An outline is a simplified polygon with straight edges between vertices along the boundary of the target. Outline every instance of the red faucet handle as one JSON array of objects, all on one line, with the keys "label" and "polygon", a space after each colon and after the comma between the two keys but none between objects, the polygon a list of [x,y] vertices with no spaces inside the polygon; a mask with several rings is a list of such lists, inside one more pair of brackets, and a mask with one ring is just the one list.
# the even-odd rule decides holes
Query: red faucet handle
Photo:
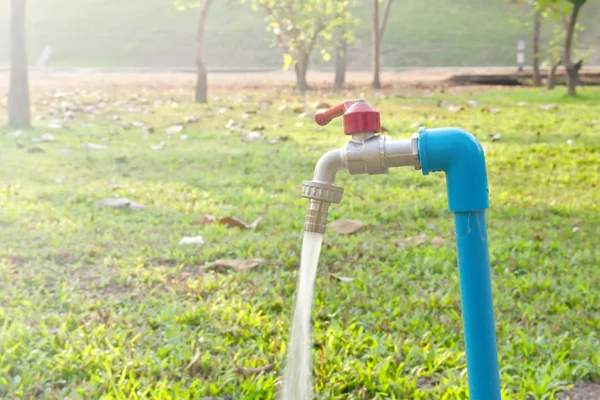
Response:
[{"label": "red faucet handle", "polygon": [[327,110],[319,110],[315,115],[315,121],[322,126],[326,125],[335,118],[343,115],[344,127],[344,133],[347,135],[364,132],[380,132],[381,128],[380,123],[380,115],[377,110],[363,100],[346,101],[338,105]]},{"label": "red faucet handle", "polygon": [[320,110],[316,113],[314,118],[317,123],[321,126],[326,125],[334,119],[343,115],[350,106],[356,102],[354,101],[346,101],[338,105],[330,108],[326,110]]}]

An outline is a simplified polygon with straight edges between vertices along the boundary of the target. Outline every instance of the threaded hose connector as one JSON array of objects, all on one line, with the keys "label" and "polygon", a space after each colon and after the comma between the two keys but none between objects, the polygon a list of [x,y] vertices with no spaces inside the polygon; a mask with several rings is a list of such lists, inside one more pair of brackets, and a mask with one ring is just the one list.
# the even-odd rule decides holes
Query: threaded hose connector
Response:
[{"label": "threaded hose connector", "polygon": [[312,181],[303,181],[302,185],[302,189],[301,196],[307,198],[311,199],[318,200],[329,203],[340,203],[343,195],[343,188],[329,183],[324,183]]},{"label": "threaded hose connector", "polygon": [[304,231],[313,232],[317,233],[324,234],[327,224],[328,210],[330,203],[317,200],[311,199],[306,215]]},{"label": "threaded hose connector", "polygon": [[340,203],[343,193],[343,188],[332,184],[312,181],[303,181],[302,188],[302,196],[311,200],[307,212],[305,222],[305,231],[323,234],[326,230],[328,210],[331,203]]}]

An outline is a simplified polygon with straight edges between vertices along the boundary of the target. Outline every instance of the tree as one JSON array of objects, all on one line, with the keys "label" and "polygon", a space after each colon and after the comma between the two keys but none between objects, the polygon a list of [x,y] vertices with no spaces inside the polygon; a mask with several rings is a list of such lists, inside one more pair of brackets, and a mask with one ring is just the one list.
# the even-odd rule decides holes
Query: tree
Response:
[{"label": "tree", "polygon": [[[539,5],[537,0],[528,0],[527,2],[533,11],[533,27],[532,50],[532,60],[533,78],[535,86],[541,86],[540,59],[540,46],[541,26],[543,11]],[[516,5],[521,6],[527,1],[523,0],[508,0],[506,1],[512,5]],[[529,13],[526,19],[530,18]],[[529,27],[529,22],[525,24]]]},{"label": "tree", "polygon": [[371,26],[372,34],[372,69],[373,75],[372,88],[381,88],[380,73],[380,53],[381,41],[383,37],[389,16],[392,0],[386,0],[384,10],[383,18],[381,26],[379,22],[379,0],[371,0],[371,12],[372,22]]},{"label": "tree", "polygon": [[566,17],[564,35],[564,44],[562,50],[562,57],[560,61],[565,67],[567,77],[568,95],[572,96],[576,96],[576,88],[578,81],[578,72],[582,65],[582,60],[573,63],[573,43],[577,26],[577,22],[581,9],[587,0],[538,0],[538,7],[550,9],[556,17]]},{"label": "tree", "polygon": [[10,77],[10,85],[8,103],[8,110],[9,124],[14,127],[26,127],[30,125],[30,109],[27,58],[25,35],[25,16],[26,0],[11,0],[11,54]]},{"label": "tree", "polygon": [[342,31],[338,40],[338,44],[336,47],[335,67],[334,90],[337,91],[343,90],[345,86],[345,78],[347,63],[347,42],[343,35],[343,31]]},{"label": "tree", "polygon": [[335,69],[334,90],[336,91],[343,90],[345,86],[345,78],[347,63],[347,48],[354,38],[354,31],[358,25],[358,19],[353,16],[350,12],[346,12],[343,19],[342,19],[335,35],[335,41],[337,44],[335,50]]},{"label": "tree", "polygon": [[296,73],[297,86],[300,91],[306,91],[309,87],[306,79],[311,55],[316,48],[320,47],[322,59],[327,60],[331,59],[330,51],[335,32],[345,21],[349,14],[347,0],[253,0],[253,9],[263,9],[266,13],[267,29],[272,32],[275,37],[276,43],[284,52],[284,69],[293,66]]},{"label": "tree", "polygon": [[540,36],[541,28],[542,10],[540,9],[534,4],[534,17],[533,40],[533,51],[532,58],[533,78],[535,86],[541,86],[542,82],[540,70]]},{"label": "tree", "polygon": [[181,0],[176,0],[175,5],[178,10],[184,10],[187,8],[200,8],[200,13],[196,35],[196,46],[195,57],[197,72],[197,77],[195,91],[195,101],[198,103],[207,103],[207,74],[205,62],[205,28],[207,16],[212,0],[204,0],[202,3],[198,2],[185,2]]},{"label": "tree", "polygon": [[563,60],[567,74],[568,96],[576,96],[576,88],[578,77],[578,69],[572,59],[572,47],[574,34],[577,21],[581,7],[585,4],[586,0],[569,0],[573,5],[570,15],[567,27],[565,40]]}]

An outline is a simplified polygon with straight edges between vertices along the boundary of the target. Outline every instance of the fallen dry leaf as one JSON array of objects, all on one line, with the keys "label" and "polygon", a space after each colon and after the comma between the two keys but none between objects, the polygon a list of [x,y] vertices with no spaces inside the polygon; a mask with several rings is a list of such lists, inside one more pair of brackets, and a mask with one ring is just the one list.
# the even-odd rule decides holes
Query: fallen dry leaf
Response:
[{"label": "fallen dry leaf", "polygon": [[362,226],[362,222],[358,220],[340,219],[329,224],[328,226],[332,229],[338,234],[347,235],[357,232]]},{"label": "fallen dry leaf", "polygon": [[225,217],[217,219],[218,223],[225,225],[230,228],[256,229],[262,218],[263,217],[259,217],[250,224],[240,219],[232,217]]},{"label": "fallen dry leaf", "polygon": [[23,131],[21,130],[14,130],[16,131],[6,133],[6,136],[9,137],[13,138],[17,138],[23,135]]},{"label": "fallen dry leaf", "polygon": [[34,138],[33,137],[32,142],[41,142],[39,143],[46,142],[52,142],[56,141],[56,138],[52,135],[48,133],[44,134],[38,138]]},{"label": "fallen dry leaf", "polygon": [[261,141],[265,138],[264,137],[260,132],[256,132],[252,131],[244,135],[242,140],[248,142],[256,142]]},{"label": "fallen dry leaf", "polygon": [[183,126],[181,125],[174,125],[169,127],[165,130],[167,134],[172,134],[179,133],[183,130]]},{"label": "fallen dry leaf", "polygon": [[559,105],[551,103],[553,104],[548,104],[542,105],[541,104],[540,109],[545,110],[557,109]]},{"label": "fallen dry leaf", "polygon": [[248,368],[236,366],[236,370],[237,372],[248,376],[252,376],[256,375],[263,374],[270,372],[275,369],[275,364],[268,364],[263,367],[252,368]]},{"label": "fallen dry leaf", "polygon": [[431,244],[436,246],[440,246],[446,243],[446,240],[438,235],[431,240]]},{"label": "fallen dry leaf", "polygon": [[204,240],[202,236],[184,236],[178,243],[179,246],[184,245],[197,244],[201,245],[204,244]]},{"label": "fallen dry leaf", "polygon": [[283,141],[287,141],[289,138],[289,136],[279,136],[279,137],[272,139],[268,140],[267,143],[270,144],[275,144]]},{"label": "fallen dry leaf", "polygon": [[400,246],[418,246],[423,244],[427,242],[427,238],[426,234],[420,234],[420,235],[403,238],[394,240],[395,244],[399,245]]},{"label": "fallen dry leaf", "polygon": [[228,268],[232,269],[236,271],[242,271],[249,270],[257,266],[265,264],[267,260],[260,258],[255,259],[242,260],[234,259],[227,259],[217,260],[203,265],[200,269],[204,270],[221,267],[222,268]]},{"label": "fallen dry leaf", "polygon": [[319,102],[315,104],[314,107],[316,110],[327,109],[331,108],[331,105],[325,102]]},{"label": "fallen dry leaf", "polygon": [[123,189],[127,188],[127,186],[120,184],[111,184],[106,186],[111,189],[116,191],[117,190]]},{"label": "fallen dry leaf", "polygon": [[346,277],[335,274],[330,274],[331,277],[336,279],[344,283],[352,282],[356,279],[352,277]]},{"label": "fallen dry leaf", "polygon": [[313,118],[315,114],[311,112],[303,112],[299,114],[300,119],[301,118]]},{"label": "fallen dry leaf", "polygon": [[192,358],[188,364],[185,368],[184,370],[187,370],[197,362],[200,358],[200,353],[201,352],[197,351]]},{"label": "fallen dry leaf", "polygon": [[225,127],[229,129],[242,128],[243,126],[244,125],[232,119],[230,119],[225,126]]},{"label": "fallen dry leaf", "polygon": [[462,106],[456,106],[452,105],[448,107],[448,111],[455,113],[457,113],[464,110],[465,108]]},{"label": "fallen dry leaf", "polygon": [[184,123],[191,124],[189,123],[194,123],[199,121],[199,117],[195,116],[186,116],[184,119]]},{"label": "fallen dry leaf", "polygon": [[97,151],[106,150],[107,148],[108,147],[104,145],[100,145],[92,143],[84,143],[83,148],[83,149],[93,151]]},{"label": "fallen dry leaf", "polygon": [[63,126],[62,120],[51,120],[48,125],[48,128],[53,129],[61,129]]},{"label": "fallen dry leaf", "polygon": [[491,141],[499,141],[501,139],[502,135],[498,133],[499,134],[490,135],[489,137]]},{"label": "fallen dry leaf", "polygon": [[113,208],[121,208],[142,209],[147,208],[143,205],[132,201],[126,198],[107,198],[97,201],[97,206]]}]

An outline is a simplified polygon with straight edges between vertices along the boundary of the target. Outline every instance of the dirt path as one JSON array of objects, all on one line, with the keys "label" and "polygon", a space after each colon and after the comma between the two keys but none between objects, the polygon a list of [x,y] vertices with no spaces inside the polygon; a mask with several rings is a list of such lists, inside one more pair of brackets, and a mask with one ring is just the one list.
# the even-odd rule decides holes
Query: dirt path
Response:
[{"label": "dirt path", "polygon": [[[33,93],[59,90],[64,91],[79,89],[94,90],[98,89],[119,91],[124,90],[135,90],[145,88],[151,90],[186,88],[193,86],[195,81],[195,74],[190,72],[174,72],[106,71],[81,70],[69,72],[52,72],[44,73],[35,71],[30,73],[30,85]],[[237,73],[217,72],[209,74],[209,86],[214,89],[257,89],[282,86],[293,86],[295,82],[295,76],[292,72],[275,71],[273,72],[259,72]],[[426,86],[440,84],[458,71],[483,71],[479,68],[468,69],[460,68],[427,68],[392,72],[386,71],[382,73],[381,79],[387,87],[422,84]],[[311,85],[317,87],[330,87],[333,79],[333,72],[310,72],[308,78]],[[348,72],[346,80],[353,86],[367,86],[370,82],[371,76],[370,72]],[[0,74],[0,94],[7,94],[9,77],[6,71]]]},{"label": "dirt path", "polygon": [[[34,71],[30,72],[30,87],[33,98],[55,91],[71,91],[76,89],[113,91],[164,90],[190,90],[195,84],[195,74],[191,71],[162,71],[143,69],[121,70],[81,69],[79,70],[53,71],[46,72]],[[514,73],[514,67],[441,67],[440,68],[410,69],[395,71],[383,71],[381,77],[385,88],[395,90],[448,86],[446,80],[457,74],[489,75]],[[286,86],[291,87],[295,84],[295,77],[292,72],[278,71],[269,72],[213,72],[208,75],[209,87],[212,92],[228,92],[240,89],[250,89],[261,90]],[[334,72],[313,71],[307,76],[311,87],[331,89]],[[349,87],[368,87],[371,80],[371,74],[367,72],[348,72],[346,79]],[[0,70],[0,98],[8,94],[9,73],[5,70]],[[457,87],[458,90],[472,90],[472,86],[468,88]],[[589,67],[585,70],[595,69],[600,72],[600,68]]]}]

